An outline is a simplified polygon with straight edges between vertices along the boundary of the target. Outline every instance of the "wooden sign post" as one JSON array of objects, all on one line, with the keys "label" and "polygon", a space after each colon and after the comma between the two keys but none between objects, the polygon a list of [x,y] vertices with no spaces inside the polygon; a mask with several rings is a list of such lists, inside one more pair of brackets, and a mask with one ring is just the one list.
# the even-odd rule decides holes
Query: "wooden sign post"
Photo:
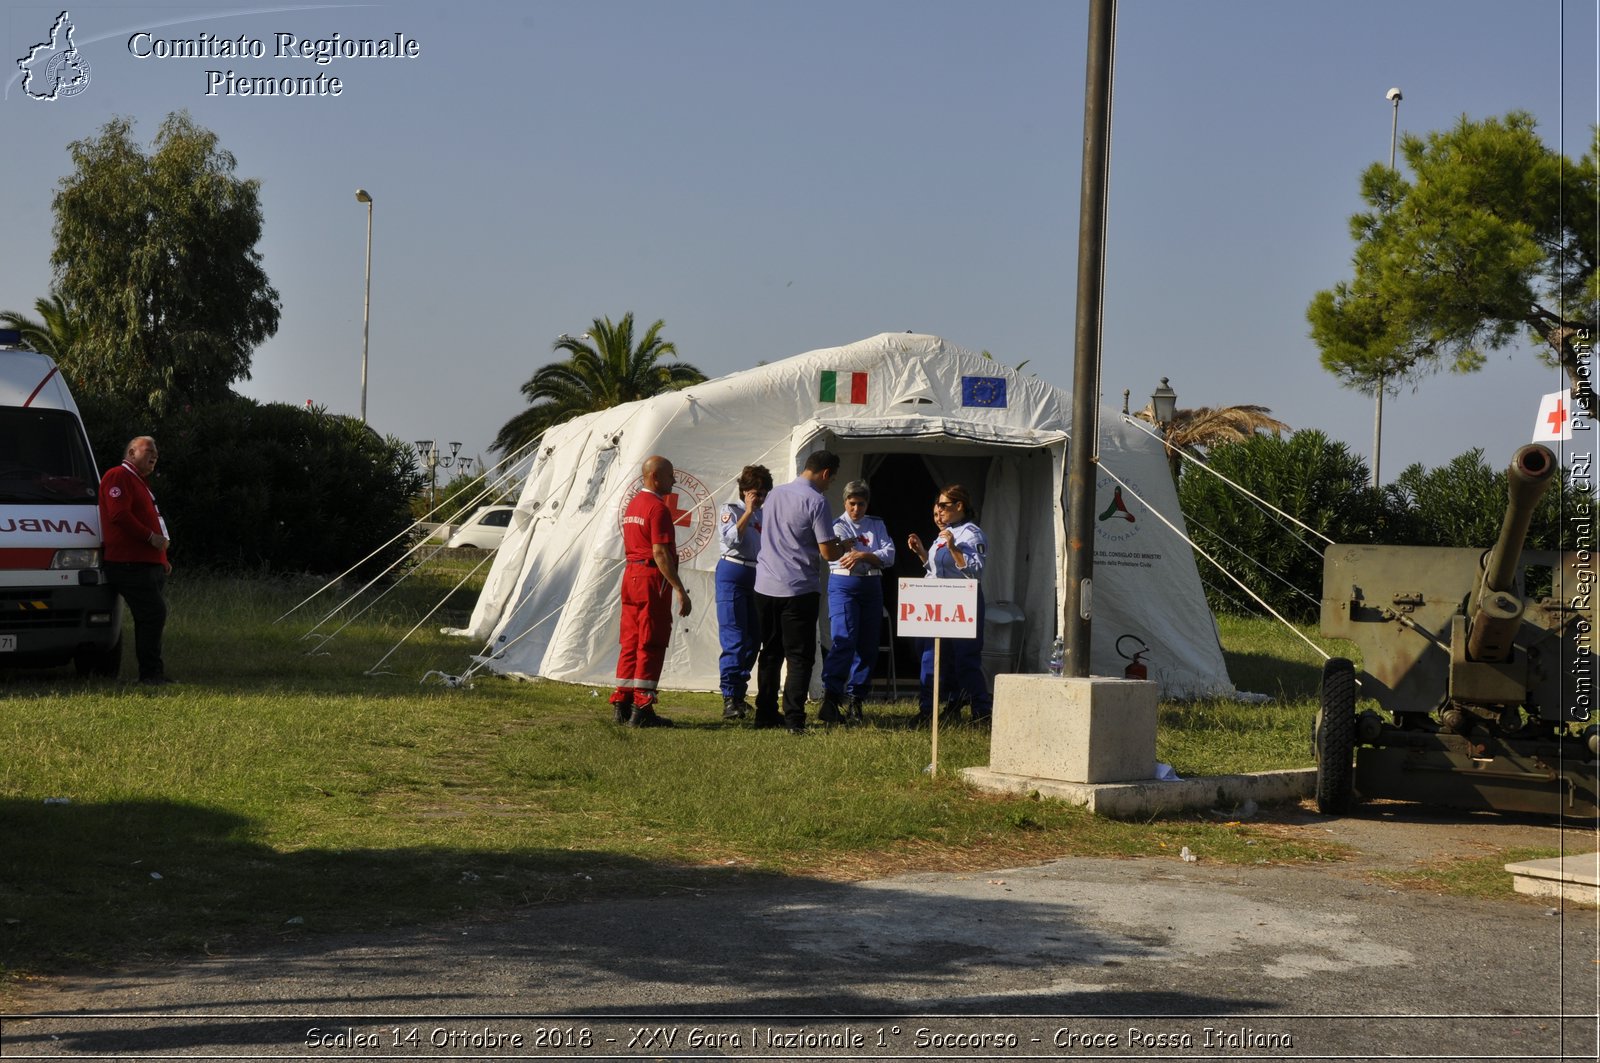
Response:
[{"label": "wooden sign post", "polygon": [[900,579],[898,587],[897,637],[934,638],[934,645],[931,732],[931,771],[937,775],[942,640],[946,638],[974,639],[978,637],[977,618],[978,583],[970,579]]}]

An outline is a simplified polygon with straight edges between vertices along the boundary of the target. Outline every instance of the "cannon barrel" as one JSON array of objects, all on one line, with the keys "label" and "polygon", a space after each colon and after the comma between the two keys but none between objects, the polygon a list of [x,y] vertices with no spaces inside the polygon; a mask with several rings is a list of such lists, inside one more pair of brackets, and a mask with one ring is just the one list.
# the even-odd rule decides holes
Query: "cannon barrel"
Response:
[{"label": "cannon barrel", "polygon": [[1525,603],[1514,591],[1518,565],[1533,512],[1548,487],[1556,468],[1555,455],[1544,445],[1530,444],[1519,449],[1514,455],[1508,471],[1508,504],[1497,541],[1486,558],[1470,622],[1467,652],[1474,660],[1501,661],[1509,659],[1513,640],[1521,623]]}]

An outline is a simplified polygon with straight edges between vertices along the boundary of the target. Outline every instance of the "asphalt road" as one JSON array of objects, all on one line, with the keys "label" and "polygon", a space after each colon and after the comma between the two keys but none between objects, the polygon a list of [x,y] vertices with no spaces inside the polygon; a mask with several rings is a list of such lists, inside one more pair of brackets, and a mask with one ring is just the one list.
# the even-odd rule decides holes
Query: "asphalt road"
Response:
[{"label": "asphalt road", "polygon": [[1355,859],[1316,867],[1234,866],[1169,859],[1074,859],[981,873],[923,873],[855,883],[810,880],[533,909],[510,920],[377,936],[321,938],[276,950],[63,979],[30,988],[21,1003],[29,1015],[0,1019],[0,1058],[129,1057],[810,1059],[1231,1058],[1595,1059],[1600,967],[1600,917],[1594,909],[1529,900],[1471,901],[1388,887],[1375,873],[1448,856],[1481,856],[1524,845],[1594,850],[1595,832],[1486,817],[1440,817],[1391,809],[1340,821],[1298,812],[1284,826],[1353,845]]}]

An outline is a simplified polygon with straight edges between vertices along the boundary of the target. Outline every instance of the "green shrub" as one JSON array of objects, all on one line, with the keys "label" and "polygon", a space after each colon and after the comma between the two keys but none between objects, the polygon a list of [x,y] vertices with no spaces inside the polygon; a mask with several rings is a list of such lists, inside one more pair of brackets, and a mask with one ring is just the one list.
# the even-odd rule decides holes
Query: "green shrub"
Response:
[{"label": "green shrub", "polygon": [[158,420],[128,404],[96,397],[78,399],[102,469],[119,461],[128,438],[150,433],[161,447],[161,462],[151,484],[172,532],[174,563],[236,570],[339,573],[367,559],[362,571],[375,572],[399,557],[409,545],[400,536],[411,524],[408,502],[423,484],[410,446],[394,437],[384,438],[356,419],[281,403],[263,404],[242,397],[176,411]]},{"label": "green shrub", "polygon": [[[1420,463],[1409,466],[1383,488],[1387,508],[1396,515],[1398,533],[1392,541],[1415,545],[1489,548],[1496,542],[1509,499],[1507,464],[1495,469],[1486,461],[1483,450],[1475,447],[1444,465],[1428,471]],[[1531,548],[1552,549],[1560,547],[1563,529],[1571,523],[1563,519],[1563,506],[1570,515],[1579,503],[1589,501],[1568,485],[1567,470],[1562,468],[1534,511],[1526,543]]]},{"label": "green shrub", "polygon": [[[1384,521],[1377,493],[1371,490],[1366,465],[1344,445],[1315,430],[1303,430],[1285,439],[1263,435],[1212,449],[1207,465],[1335,542],[1374,542]],[[1321,586],[1323,540],[1262,507],[1218,477],[1191,468],[1180,481],[1180,501],[1194,541],[1279,612],[1292,619],[1309,620],[1317,615]],[[1213,610],[1238,613],[1237,600],[1245,597],[1227,577],[1208,571],[1202,558],[1202,574],[1219,589],[1208,591]]]},{"label": "green shrub", "polygon": [[[1488,548],[1494,545],[1507,508],[1509,488],[1505,467],[1492,467],[1477,447],[1432,470],[1413,463],[1378,492],[1371,491],[1364,462],[1317,431],[1301,431],[1284,441],[1264,435],[1213,449],[1207,463],[1214,470],[1292,515],[1335,542]],[[1317,616],[1324,542],[1286,519],[1265,512],[1244,494],[1203,470],[1185,470],[1179,496],[1195,542],[1276,609],[1293,619],[1310,620]],[[1526,544],[1537,549],[1570,548],[1575,526],[1570,517],[1592,503],[1592,497],[1573,488],[1564,468],[1536,507]],[[1260,610],[1235,584],[1201,559],[1211,605],[1219,613],[1254,613]]]}]

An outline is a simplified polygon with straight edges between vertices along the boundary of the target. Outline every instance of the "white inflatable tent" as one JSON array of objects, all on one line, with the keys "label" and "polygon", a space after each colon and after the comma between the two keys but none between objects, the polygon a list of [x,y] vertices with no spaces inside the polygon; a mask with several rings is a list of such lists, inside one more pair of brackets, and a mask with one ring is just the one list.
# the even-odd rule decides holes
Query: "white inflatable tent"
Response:
[{"label": "white inflatable tent", "polygon": [[[640,484],[640,463],[657,452],[675,463],[679,566],[694,603],[689,618],[676,618],[661,685],[668,689],[717,690],[719,646],[714,590],[719,507],[736,496],[737,477],[745,464],[765,464],[779,484],[794,476],[814,450],[830,449],[843,459],[828,501],[837,515],[845,482],[865,477],[874,489],[870,511],[883,518],[901,548],[894,576],[922,575],[904,541],[909,532],[932,537],[931,505],[941,485],[957,481],[970,489],[991,547],[982,583],[989,610],[985,658],[989,671],[1043,671],[1064,601],[1059,579],[1066,542],[1064,492],[1071,397],[1052,385],[930,335],[884,334],[841,347],[818,350],[573,420],[549,431],[538,445],[510,527],[464,634],[483,643],[487,666],[503,674],[602,685],[613,682],[619,627],[618,591],[623,560],[619,515]],[[1093,674],[1119,676],[1143,668],[1169,698],[1233,694],[1190,546],[1151,511],[1183,527],[1175,492],[1160,443],[1108,410],[1102,414],[1096,521],[1091,662]],[[898,649],[902,693],[915,689],[915,648],[904,639]],[[825,605],[818,640],[827,643]]]}]

